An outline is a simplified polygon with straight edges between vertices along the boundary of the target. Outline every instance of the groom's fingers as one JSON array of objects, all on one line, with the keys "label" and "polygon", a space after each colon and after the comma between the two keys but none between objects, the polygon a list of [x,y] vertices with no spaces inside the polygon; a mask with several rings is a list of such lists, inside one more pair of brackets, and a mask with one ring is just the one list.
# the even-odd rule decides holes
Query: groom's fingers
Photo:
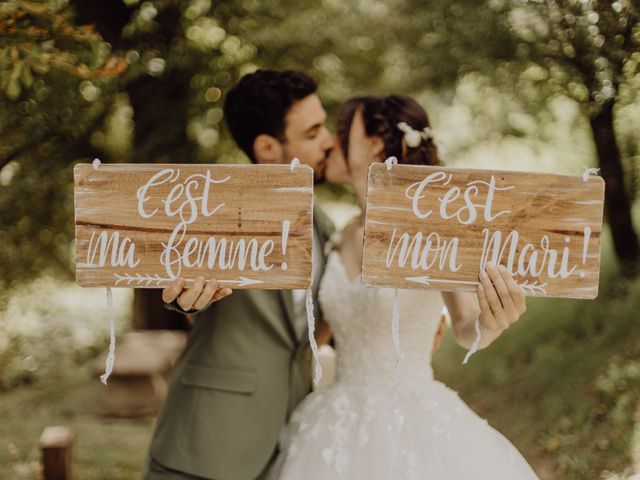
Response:
[{"label": "groom's fingers", "polygon": [[224,298],[232,293],[232,289],[227,287],[226,288],[222,288],[217,291],[214,296],[213,299],[214,302],[220,300]]},{"label": "groom's fingers", "polygon": [[174,281],[171,285],[163,290],[162,294],[162,298],[164,303],[170,303],[174,301],[178,297],[182,291],[184,287],[185,282],[183,276]]},{"label": "groom's fingers", "polygon": [[204,277],[198,277],[194,282],[192,287],[187,290],[178,297],[177,302],[180,307],[184,310],[190,310],[195,302],[201,294],[205,284],[205,280]]},{"label": "groom's fingers", "polygon": [[216,293],[218,286],[217,280],[207,280],[204,288],[202,292],[193,304],[192,308],[200,310],[206,307],[213,299],[215,293]]}]

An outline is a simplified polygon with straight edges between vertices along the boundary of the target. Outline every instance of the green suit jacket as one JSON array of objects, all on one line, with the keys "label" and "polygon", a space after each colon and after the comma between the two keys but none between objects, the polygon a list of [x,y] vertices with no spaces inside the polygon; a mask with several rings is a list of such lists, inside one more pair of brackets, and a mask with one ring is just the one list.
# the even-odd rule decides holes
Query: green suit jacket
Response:
[{"label": "green suit jacket", "polygon": [[[276,449],[279,435],[290,413],[311,390],[311,354],[307,337],[298,339],[293,326],[293,304],[291,290],[236,290],[232,295],[214,304],[197,315],[186,347],[176,365],[168,395],[160,412],[150,447],[150,456],[165,467],[199,477],[220,480],[247,480],[256,478],[268,463]],[[323,260],[321,273],[325,266],[324,245],[333,231],[331,223],[319,209],[314,208],[314,226],[320,239]],[[317,285],[313,285],[317,326],[323,319],[317,304]]]}]

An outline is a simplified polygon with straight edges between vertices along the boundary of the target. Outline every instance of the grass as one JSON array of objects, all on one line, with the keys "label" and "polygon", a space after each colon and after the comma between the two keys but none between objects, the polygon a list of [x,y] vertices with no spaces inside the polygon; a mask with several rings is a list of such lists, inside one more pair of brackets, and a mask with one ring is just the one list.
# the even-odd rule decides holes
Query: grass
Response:
[{"label": "grass", "polygon": [[140,471],[145,459],[153,427],[151,419],[107,419],[100,416],[101,394],[102,384],[96,378],[90,378],[85,368],[76,368],[53,379],[42,380],[34,384],[22,386],[0,394],[0,478],[16,480],[38,479],[40,458],[38,447],[39,438],[45,426],[58,425],[68,425],[76,436],[73,454],[73,463],[76,478],[87,480],[120,480],[140,478]]},{"label": "grass", "polygon": [[602,271],[599,297],[594,301],[555,299],[528,299],[528,312],[487,349],[477,353],[466,367],[460,366],[464,353],[448,335],[434,362],[437,377],[459,392],[462,398],[514,443],[534,466],[541,478],[574,480],[625,478],[632,471],[638,434],[636,425],[640,423],[640,279],[623,281],[617,274],[611,251],[604,251],[609,242],[605,240],[603,247],[603,264],[610,266]]}]

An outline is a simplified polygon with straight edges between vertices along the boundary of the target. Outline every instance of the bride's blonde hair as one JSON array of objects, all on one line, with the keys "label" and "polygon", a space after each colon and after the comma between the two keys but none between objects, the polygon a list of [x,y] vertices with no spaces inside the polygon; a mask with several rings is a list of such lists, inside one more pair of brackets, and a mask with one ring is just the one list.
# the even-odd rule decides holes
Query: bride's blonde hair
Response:
[{"label": "bride's blonde hair", "polygon": [[414,100],[408,96],[398,95],[382,96],[362,96],[351,98],[342,106],[338,116],[337,127],[337,132],[345,158],[348,163],[348,145],[349,135],[355,114],[360,110],[363,120],[365,133],[368,137],[377,136],[382,139],[384,146],[384,153],[380,161],[392,156],[396,157],[401,164],[424,165],[441,165],[436,145],[431,137],[423,138],[416,147],[409,146],[405,140],[405,133],[397,126],[403,122],[416,131],[421,131],[430,126],[427,114],[423,108]]}]

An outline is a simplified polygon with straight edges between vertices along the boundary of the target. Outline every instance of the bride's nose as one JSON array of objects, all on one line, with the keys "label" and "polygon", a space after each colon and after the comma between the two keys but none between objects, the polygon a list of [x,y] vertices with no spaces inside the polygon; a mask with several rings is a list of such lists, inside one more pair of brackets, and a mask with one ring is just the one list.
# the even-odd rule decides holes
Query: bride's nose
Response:
[{"label": "bride's nose", "polygon": [[334,142],[329,157],[329,161],[337,162],[341,162],[341,163],[345,161],[341,147],[340,142],[334,136]]}]

